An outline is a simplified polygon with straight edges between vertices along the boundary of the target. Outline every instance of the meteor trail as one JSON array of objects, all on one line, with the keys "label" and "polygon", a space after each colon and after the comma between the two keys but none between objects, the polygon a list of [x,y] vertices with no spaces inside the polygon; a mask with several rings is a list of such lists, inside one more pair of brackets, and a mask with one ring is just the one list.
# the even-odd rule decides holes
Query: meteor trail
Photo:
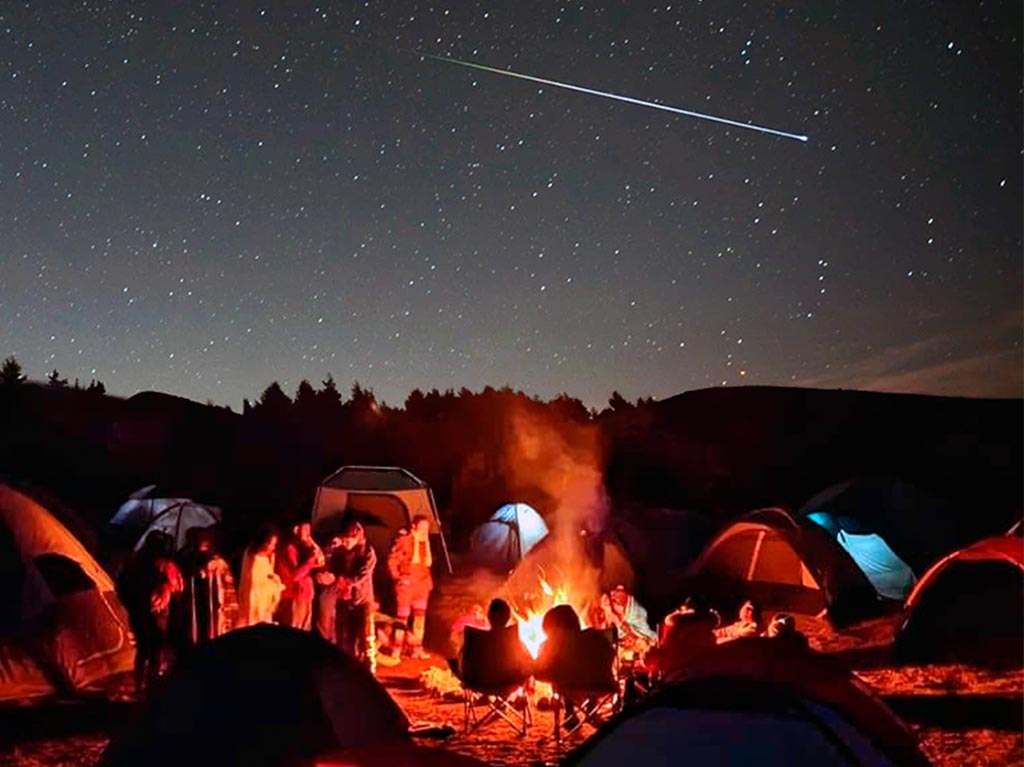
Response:
[{"label": "meteor trail", "polygon": [[562,82],[550,80],[461,60],[418,52],[419,55],[432,60],[461,66],[477,70],[534,82],[550,86],[593,95],[691,117],[697,118],[804,142],[809,140],[808,136],[787,132],[753,124],[740,122],[716,116],[602,91]]}]

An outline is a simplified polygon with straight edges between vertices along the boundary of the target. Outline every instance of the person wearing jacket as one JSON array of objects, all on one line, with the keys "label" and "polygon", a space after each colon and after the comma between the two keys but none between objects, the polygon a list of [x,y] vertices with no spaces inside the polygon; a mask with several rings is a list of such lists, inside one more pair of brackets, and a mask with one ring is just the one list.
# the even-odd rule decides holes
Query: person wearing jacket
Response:
[{"label": "person wearing jacket", "polygon": [[164,652],[168,650],[171,615],[174,603],[179,602],[184,586],[182,574],[172,559],[173,539],[164,532],[153,530],[147,534],[140,549],[132,557],[119,579],[117,590],[128,613],[130,625],[136,639],[136,652],[134,672],[135,690],[137,696],[142,699],[152,692],[161,675]]},{"label": "person wearing jacket", "polygon": [[[395,584],[396,610],[399,626],[396,638],[395,654],[399,656],[405,649],[412,658],[429,658],[423,646],[427,607],[433,584],[431,572],[432,562],[429,534],[429,521],[426,516],[418,515],[412,520],[411,531],[401,530],[388,556],[389,572]],[[410,631],[409,623],[410,615],[412,619]]]},{"label": "person wearing jacket", "polygon": [[335,578],[333,586],[336,594],[335,609],[335,634],[338,647],[346,654],[365,664],[371,672],[375,671],[374,633],[372,614],[374,604],[373,575],[376,564],[376,555],[372,547],[368,545],[362,525],[354,520],[349,520],[343,528],[340,537],[340,546],[332,552],[328,568]]},{"label": "person wearing jacket", "polygon": [[324,566],[326,557],[311,535],[311,523],[303,521],[292,526],[290,537],[280,543],[275,562],[275,569],[285,587],[277,611],[277,621],[283,625],[307,631],[312,628],[313,607],[315,588],[314,584],[315,570]]}]

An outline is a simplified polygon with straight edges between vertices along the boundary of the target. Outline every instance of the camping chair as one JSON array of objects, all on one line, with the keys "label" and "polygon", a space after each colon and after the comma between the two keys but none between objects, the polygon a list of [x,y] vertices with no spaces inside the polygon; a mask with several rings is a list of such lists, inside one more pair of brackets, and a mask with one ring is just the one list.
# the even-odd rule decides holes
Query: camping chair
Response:
[{"label": "camping chair", "polygon": [[[467,626],[464,630],[464,639],[461,668],[458,673],[464,689],[464,733],[468,733],[501,719],[511,726],[521,736],[525,736],[529,725],[532,721],[532,714],[528,697],[523,693],[517,698],[514,694],[523,688],[530,676],[529,668],[515,668],[515,660],[502,644],[500,632],[489,631]],[[481,705],[487,708],[481,716],[477,710]],[[522,708],[516,705],[521,701]]]},{"label": "camping chair", "polygon": [[561,717],[565,699],[573,703],[576,722],[565,730],[565,735],[575,734],[586,722],[598,728],[605,718],[618,710],[622,699],[620,682],[616,675],[615,629],[600,630],[590,629],[580,635],[584,638],[580,645],[578,662],[574,666],[555,673],[551,681],[554,694],[554,734],[556,745],[560,748],[563,735]]}]

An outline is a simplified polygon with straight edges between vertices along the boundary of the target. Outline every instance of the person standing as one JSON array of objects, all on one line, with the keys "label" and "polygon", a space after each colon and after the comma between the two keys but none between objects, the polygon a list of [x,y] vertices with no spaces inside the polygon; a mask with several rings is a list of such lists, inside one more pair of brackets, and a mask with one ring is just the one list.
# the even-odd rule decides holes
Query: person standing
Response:
[{"label": "person standing", "polygon": [[299,522],[292,527],[290,536],[279,548],[274,568],[285,586],[277,612],[278,622],[284,625],[307,631],[311,629],[314,594],[314,570],[325,565],[325,556],[312,537],[310,522]]},{"label": "person standing", "polygon": [[405,649],[412,658],[430,658],[423,648],[427,607],[433,584],[431,571],[432,561],[429,533],[429,521],[426,516],[418,515],[412,520],[411,531],[401,530],[388,557],[389,572],[394,581],[399,625],[395,653],[400,656]]},{"label": "person standing", "polygon": [[136,640],[136,651],[134,673],[136,695],[141,699],[151,692],[161,676],[163,658],[168,644],[172,604],[183,591],[183,579],[180,571],[171,558],[173,539],[165,533],[155,530],[148,533],[141,548],[132,557],[119,579],[117,589],[128,613],[130,624]]},{"label": "person standing", "polygon": [[374,604],[373,583],[373,572],[376,565],[376,555],[372,547],[368,545],[362,525],[354,520],[349,520],[342,529],[339,547],[332,553],[328,568],[335,578],[334,588],[336,592],[335,611],[335,633],[338,647],[345,653],[367,666],[372,674],[375,670],[374,633],[372,614]]},{"label": "person standing", "polygon": [[261,530],[244,555],[240,576],[239,593],[239,627],[251,626],[261,623],[274,623],[273,619],[284,585],[275,571],[275,555],[278,539],[276,532],[269,528]]},{"label": "person standing", "polygon": [[184,576],[183,623],[183,642],[185,646],[193,646],[216,638],[233,629],[237,618],[238,606],[233,577],[226,561],[217,553],[213,528],[192,528],[186,532],[186,544],[180,555],[181,568]]}]

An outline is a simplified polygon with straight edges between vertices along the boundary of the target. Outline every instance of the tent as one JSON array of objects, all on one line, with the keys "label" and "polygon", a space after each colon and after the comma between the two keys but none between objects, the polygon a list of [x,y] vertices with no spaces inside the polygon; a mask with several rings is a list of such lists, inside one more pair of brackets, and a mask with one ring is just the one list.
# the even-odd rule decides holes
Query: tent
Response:
[{"label": "tent", "polygon": [[127,767],[135,765],[209,767],[228,765],[258,765],[265,767],[292,765],[336,749],[357,749],[409,741],[407,718],[385,689],[362,665],[347,657],[315,633],[268,625],[239,629],[195,650],[173,673],[140,720],[111,742],[100,763],[105,767]]},{"label": "tent", "polygon": [[477,528],[472,535],[470,543],[470,557],[474,562],[503,571],[511,569],[539,542],[548,534],[548,528],[536,510],[524,503],[510,503],[501,507],[484,523]]},{"label": "tent", "polygon": [[409,528],[412,518],[421,515],[429,519],[435,563],[443,563],[451,573],[451,564],[432,493],[428,485],[405,469],[394,467],[344,466],[325,479],[316,490],[312,515],[313,533],[322,539],[329,537],[346,518],[355,518],[363,524],[368,542],[376,552],[378,564],[374,572],[375,595],[386,613],[392,609],[393,590],[386,564],[387,557],[400,530]]},{"label": "tent", "polygon": [[882,477],[867,477],[845,481],[829,487],[808,500],[797,512],[796,517],[807,518],[831,532],[851,556],[882,596],[904,601],[913,587],[916,576],[922,573],[941,556],[985,536],[1001,533],[1005,527],[1001,516],[982,513],[968,514],[903,481]]},{"label": "tent", "polygon": [[186,500],[167,507],[156,515],[142,534],[135,546],[136,550],[140,550],[146,537],[153,531],[161,531],[171,536],[174,540],[176,550],[181,550],[185,546],[188,529],[197,528],[205,528],[218,524],[221,520],[221,513],[217,507],[207,506]]},{"label": "tent", "polygon": [[897,656],[908,662],[966,662],[980,665],[1018,668],[1024,666],[1024,540],[1014,535],[986,539],[951,554],[938,561],[924,574],[907,600],[905,617],[896,639]]},{"label": "tent", "polygon": [[770,639],[741,639],[719,647],[703,656],[698,670],[688,678],[657,693],[609,722],[567,759],[565,764],[577,767],[610,767],[625,764],[642,764],[648,767],[678,765],[758,764],[785,767],[796,764],[905,765],[925,767],[929,763],[902,722],[864,686],[833,660]]},{"label": "tent", "polygon": [[124,608],[116,595],[112,580],[80,542],[61,523],[37,502],[10,486],[0,484],[0,700],[21,701],[58,692],[79,692],[103,687],[113,676],[133,669],[134,646]]},{"label": "tent", "polygon": [[109,525],[139,534],[146,529],[156,516],[168,508],[184,502],[191,502],[186,498],[162,498],[136,497],[139,493],[152,491],[156,486],[149,486],[132,494],[126,502],[122,504],[108,522]]},{"label": "tent", "polygon": [[312,520],[315,533],[322,534],[342,517],[351,516],[362,522],[366,530],[368,540],[377,552],[379,560],[386,557],[398,532],[403,529],[408,529],[413,518],[422,515],[429,520],[431,533],[437,535],[445,563],[450,571],[451,567],[432,492],[427,484],[406,470],[394,467],[344,466],[325,479],[318,487],[314,501]]},{"label": "tent", "polygon": [[729,525],[715,537],[688,571],[687,585],[695,593],[701,594],[718,607],[731,609],[745,599],[752,599],[763,608],[814,615],[825,611],[836,624],[848,623],[878,612],[880,605],[875,589],[851,558],[828,532],[812,522],[795,518],[783,509],[771,508],[752,512]]}]

